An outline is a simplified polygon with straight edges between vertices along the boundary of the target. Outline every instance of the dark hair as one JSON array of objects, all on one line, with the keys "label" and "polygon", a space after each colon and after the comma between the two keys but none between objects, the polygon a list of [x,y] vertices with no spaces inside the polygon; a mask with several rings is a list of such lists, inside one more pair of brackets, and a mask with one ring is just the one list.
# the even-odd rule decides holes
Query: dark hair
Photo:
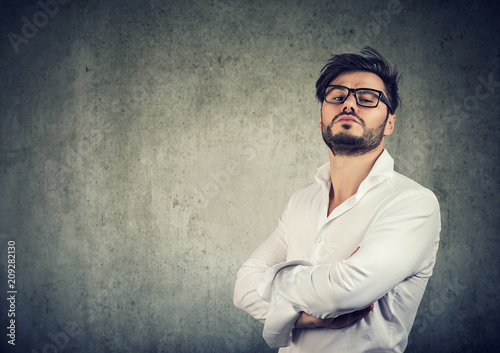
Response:
[{"label": "dark hair", "polygon": [[392,108],[390,113],[394,114],[399,104],[400,100],[398,92],[398,84],[400,76],[397,70],[391,67],[390,63],[377,51],[370,47],[366,47],[360,52],[366,56],[355,54],[343,54],[333,55],[325,66],[322,68],[320,76],[316,83],[316,97],[322,103],[324,99],[324,88],[328,85],[341,74],[348,72],[364,71],[373,73],[380,77],[384,83],[387,94]]}]

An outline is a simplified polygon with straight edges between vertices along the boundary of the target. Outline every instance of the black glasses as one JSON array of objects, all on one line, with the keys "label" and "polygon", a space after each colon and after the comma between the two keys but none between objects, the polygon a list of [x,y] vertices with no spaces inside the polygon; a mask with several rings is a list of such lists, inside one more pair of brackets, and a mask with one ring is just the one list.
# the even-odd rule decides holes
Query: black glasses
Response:
[{"label": "black glasses", "polygon": [[348,98],[351,93],[354,95],[357,105],[364,107],[373,108],[377,107],[380,100],[387,105],[392,114],[392,109],[390,103],[388,99],[383,92],[378,90],[367,88],[362,88],[352,89],[344,86],[338,85],[327,85],[324,90],[324,99],[327,103],[336,104],[341,104]]}]

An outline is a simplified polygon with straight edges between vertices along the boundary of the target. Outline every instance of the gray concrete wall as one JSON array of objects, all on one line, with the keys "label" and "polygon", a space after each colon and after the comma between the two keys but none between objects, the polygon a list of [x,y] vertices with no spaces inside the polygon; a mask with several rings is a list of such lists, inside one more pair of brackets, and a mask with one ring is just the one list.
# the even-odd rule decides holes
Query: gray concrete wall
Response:
[{"label": "gray concrete wall", "polygon": [[[398,113],[396,130],[386,145],[396,162],[396,169],[435,191],[441,202],[443,230],[437,265],[410,336],[408,352],[497,352],[499,326],[498,291],[499,220],[498,216],[500,91],[498,7],[486,1],[250,1],[238,0],[138,1],[60,0],[6,1],[1,4],[0,119],[0,227],[1,297],[7,298],[8,241],[15,241],[16,267],[16,347],[8,346],[7,352],[270,352],[261,337],[261,325],[231,305],[235,272],[252,251],[274,228],[288,198],[297,187],[312,181],[315,169],[328,159],[318,128],[319,106],[314,97],[314,85],[320,70],[332,53],[358,51],[367,44],[377,48],[404,73],[401,89],[403,104]],[[10,303],[5,298],[1,302],[1,344],[5,347]]]}]

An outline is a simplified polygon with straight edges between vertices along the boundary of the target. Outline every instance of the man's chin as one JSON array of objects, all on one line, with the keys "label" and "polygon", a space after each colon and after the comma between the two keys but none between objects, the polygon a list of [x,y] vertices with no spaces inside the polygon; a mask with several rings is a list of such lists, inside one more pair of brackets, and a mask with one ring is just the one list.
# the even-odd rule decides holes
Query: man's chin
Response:
[{"label": "man's chin", "polygon": [[340,132],[334,135],[333,134],[332,142],[337,145],[354,146],[359,144],[363,142],[363,140],[362,136],[359,136],[355,134],[348,132]]},{"label": "man's chin", "polygon": [[343,123],[337,125],[330,129],[330,132],[333,137],[338,136],[351,136],[359,138],[362,138],[365,131],[358,125],[359,126],[355,126],[352,124],[347,123]]},{"label": "man's chin", "polygon": [[344,130],[351,130],[353,126],[351,123],[342,123],[341,126]]}]

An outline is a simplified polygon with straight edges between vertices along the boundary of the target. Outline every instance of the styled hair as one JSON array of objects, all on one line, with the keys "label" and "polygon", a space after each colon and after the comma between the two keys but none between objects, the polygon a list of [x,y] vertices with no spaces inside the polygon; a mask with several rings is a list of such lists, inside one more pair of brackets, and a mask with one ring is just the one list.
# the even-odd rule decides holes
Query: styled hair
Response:
[{"label": "styled hair", "polygon": [[366,56],[355,54],[334,54],[330,59],[326,65],[322,68],[320,76],[316,83],[316,96],[321,104],[324,100],[325,87],[340,75],[344,73],[361,71],[374,73],[381,78],[384,84],[391,107],[390,112],[394,114],[400,102],[398,91],[398,83],[401,76],[395,68],[391,67],[390,63],[376,50],[367,46],[360,52]]}]

